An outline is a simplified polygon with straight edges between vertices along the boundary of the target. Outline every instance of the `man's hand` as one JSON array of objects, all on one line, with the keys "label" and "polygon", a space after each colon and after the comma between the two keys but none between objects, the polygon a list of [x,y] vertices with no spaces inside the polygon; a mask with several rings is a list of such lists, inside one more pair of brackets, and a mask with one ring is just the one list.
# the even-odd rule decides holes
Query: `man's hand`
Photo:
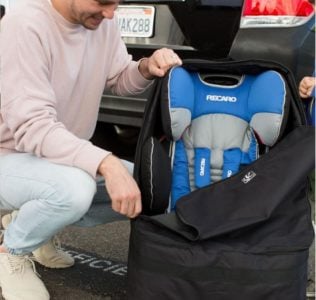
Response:
[{"label": "man's hand", "polygon": [[315,87],[316,83],[316,79],[315,77],[305,76],[301,81],[299,85],[299,93],[301,97],[302,98],[306,98],[311,97],[312,92]]},{"label": "man's hand", "polygon": [[105,185],[108,193],[112,201],[112,206],[113,210],[129,217],[132,218],[136,217],[141,211],[141,194],[139,189],[135,181],[128,171],[118,158],[113,155],[108,155],[101,163],[97,171],[105,178]]},{"label": "man's hand", "polygon": [[183,61],[179,57],[173,50],[165,48],[161,48],[163,49],[156,50],[149,58],[145,58],[140,61],[139,68],[140,73],[147,79],[153,79],[156,77],[163,77],[166,73],[171,67],[181,65]]}]

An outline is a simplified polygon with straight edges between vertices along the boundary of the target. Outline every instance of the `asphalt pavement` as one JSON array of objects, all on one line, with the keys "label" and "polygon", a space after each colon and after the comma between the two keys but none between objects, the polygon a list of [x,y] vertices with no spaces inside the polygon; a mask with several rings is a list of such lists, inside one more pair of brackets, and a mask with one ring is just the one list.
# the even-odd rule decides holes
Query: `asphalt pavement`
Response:
[{"label": "asphalt pavement", "polygon": [[[58,235],[62,248],[74,257],[76,262],[74,266],[66,269],[49,269],[36,264],[36,270],[39,273],[49,292],[52,300],[72,300],[76,299],[81,300],[127,300],[126,290],[128,242],[130,229],[128,220],[125,221],[118,221],[93,227],[87,227],[69,226],[62,231]],[[3,299],[0,295],[0,299]]]},{"label": "asphalt pavement", "polygon": [[126,291],[127,260],[129,232],[130,232],[129,221],[118,221],[109,224],[86,228],[73,226],[69,226],[58,235],[65,251],[69,252],[75,259],[76,263],[73,267],[62,270],[55,270],[44,268],[38,270],[47,286],[52,300],[71,300],[75,299],[112,300],[122,300],[127,299]]}]

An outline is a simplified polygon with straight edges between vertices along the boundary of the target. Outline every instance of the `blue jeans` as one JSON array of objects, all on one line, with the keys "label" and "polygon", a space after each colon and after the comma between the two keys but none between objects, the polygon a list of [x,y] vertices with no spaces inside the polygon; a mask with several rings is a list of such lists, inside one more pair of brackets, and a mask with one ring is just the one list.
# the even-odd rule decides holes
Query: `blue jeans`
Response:
[{"label": "blue jeans", "polygon": [[[78,221],[88,210],[92,202],[93,197],[96,192],[96,182],[89,174],[82,170],[77,168],[52,163],[44,159],[38,158],[30,154],[22,153],[15,153],[0,156],[0,209],[19,209],[18,217],[10,224],[4,234],[3,244],[10,253],[18,255],[29,253],[48,241],[51,237],[66,226]],[[122,161],[131,173],[133,168],[133,164],[126,161]]]}]

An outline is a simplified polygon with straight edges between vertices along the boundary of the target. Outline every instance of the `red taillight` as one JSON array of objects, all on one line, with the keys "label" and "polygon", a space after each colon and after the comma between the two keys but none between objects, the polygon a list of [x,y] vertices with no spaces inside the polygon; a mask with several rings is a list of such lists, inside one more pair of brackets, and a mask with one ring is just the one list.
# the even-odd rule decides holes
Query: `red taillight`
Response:
[{"label": "red taillight", "polygon": [[270,16],[268,15],[275,16],[285,15],[294,16],[308,16],[313,13],[314,9],[311,3],[307,0],[245,0],[243,15],[246,16],[263,15]]},{"label": "red taillight", "polygon": [[244,3],[242,18],[241,23],[241,27],[246,27],[285,26],[297,26],[307,21],[310,17],[314,15],[314,8],[312,4],[307,0],[245,0]]}]

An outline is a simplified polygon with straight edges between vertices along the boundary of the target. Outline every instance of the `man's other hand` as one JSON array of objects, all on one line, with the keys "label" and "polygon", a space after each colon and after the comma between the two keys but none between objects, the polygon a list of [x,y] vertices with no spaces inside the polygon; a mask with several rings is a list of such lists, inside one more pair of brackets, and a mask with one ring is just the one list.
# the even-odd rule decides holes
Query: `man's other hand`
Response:
[{"label": "man's other hand", "polygon": [[136,182],[122,163],[118,158],[111,154],[106,157],[101,163],[97,171],[105,178],[105,185],[112,202],[112,206],[113,210],[127,216],[127,217],[134,218],[140,213],[142,208],[141,203],[141,194]]}]

